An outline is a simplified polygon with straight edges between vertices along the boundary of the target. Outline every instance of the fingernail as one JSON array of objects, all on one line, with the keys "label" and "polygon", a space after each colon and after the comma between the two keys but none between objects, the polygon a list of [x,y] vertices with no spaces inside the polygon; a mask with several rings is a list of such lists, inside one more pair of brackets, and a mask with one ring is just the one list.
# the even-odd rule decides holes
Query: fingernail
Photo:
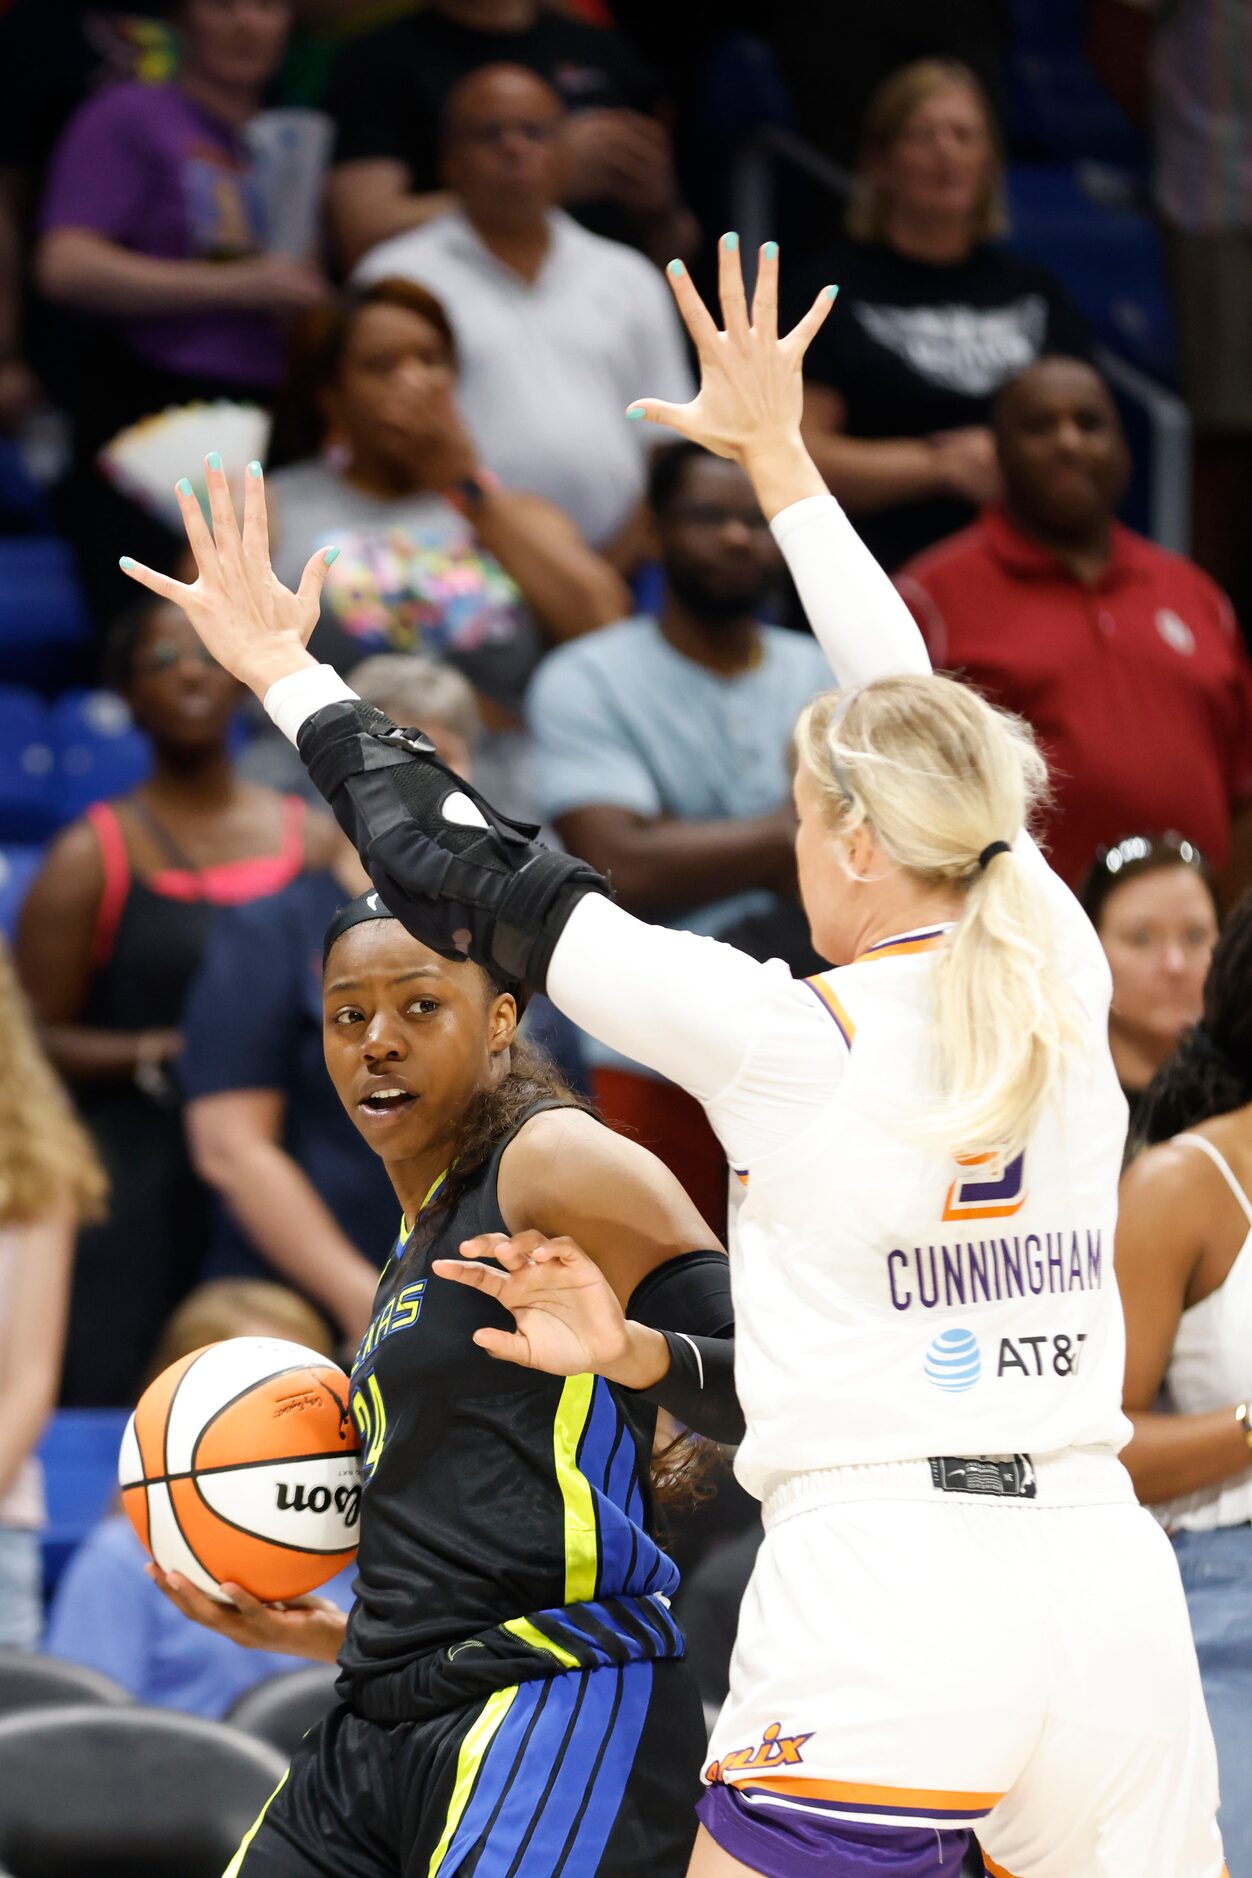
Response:
[{"label": "fingernail", "polygon": [[221,469],[222,465],[222,460],[219,452],[213,451],[208,454],[206,461],[208,469],[212,471],[217,471]]},{"label": "fingernail", "polygon": [[328,548],[324,551],[323,558],[324,563],[328,566],[332,564],[338,557],[340,553],[340,549],[336,546]]},{"label": "fingernail", "polygon": [[637,407],[629,409],[626,413],[627,420],[636,421],[642,420],[645,414],[642,408]]},{"label": "fingernail", "polygon": [[777,242],[771,240],[765,243],[762,252],[765,259],[772,260],[776,259],[779,251]]},{"label": "fingernail", "polygon": [[739,243],[739,235],[732,231],[725,234],[722,239],[722,244],[725,250],[732,252],[738,249]]},{"label": "fingernail", "polygon": [[125,571],[129,571],[136,565],[131,557],[123,556],[119,558],[119,567]]},{"label": "fingernail", "polygon": [[254,460],[247,465],[247,472],[250,477],[256,478],[260,478],[262,474],[262,467],[259,461]]},{"label": "fingernail", "polygon": [[184,477],[178,481],[176,488],[178,494],[185,497],[189,497],[193,494],[190,480]]},{"label": "fingernail", "polygon": [[679,259],[673,259],[668,265],[666,271],[670,277],[676,279],[682,277],[686,270],[683,262]]},{"label": "fingernail", "polygon": [[836,285],[828,285],[825,290],[826,296],[829,300],[833,301],[837,298],[840,288]]}]

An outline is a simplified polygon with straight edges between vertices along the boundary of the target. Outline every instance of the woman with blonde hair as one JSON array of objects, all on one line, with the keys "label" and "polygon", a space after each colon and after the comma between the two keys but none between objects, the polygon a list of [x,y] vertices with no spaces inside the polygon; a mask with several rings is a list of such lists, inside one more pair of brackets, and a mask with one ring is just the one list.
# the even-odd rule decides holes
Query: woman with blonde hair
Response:
[{"label": "woman with blonde hair", "polygon": [[79,1224],[103,1215],[106,1180],[91,1143],[37,1040],[31,1012],[17,982],[7,950],[0,941],[0,1645],[34,1648],[42,1624],[39,1532],[44,1516],[40,1471],[33,1453],[58,1392],[75,1235]]},{"label": "woman with blonde hair", "polygon": [[[746,1427],[735,1470],[763,1505],[765,1536],[742,1610],[727,1702],[713,1733],[692,1878],[829,1873],[952,1878],[975,1829],[995,1872],[1036,1878],[1220,1878],[1215,1761],[1176,1563],[1118,1461],[1123,1331],[1111,1260],[1125,1110],[1107,1047],[1109,971],[1091,926],[1027,832],[1045,772],[1025,727],[931,670],[912,618],[823,485],[799,437],[802,355],[831,306],[825,293],[786,339],[776,334],[777,246],[764,247],[750,314],[732,236],[720,248],[721,332],[677,262],[669,272],[703,370],[696,401],[632,406],[746,468],[841,684],[801,720],[796,784],[798,878],[816,949],[836,964],[805,984],[707,938],[652,927],[615,907],[591,869],[545,849],[306,655],[323,565],[315,555],[292,596],[266,566],[262,490],[253,487],[241,542],[223,477],[209,476],[216,543],[193,501],[183,505],[199,578],[186,589],[137,566],[133,576],[185,606],[198,632],[293,738],[392,910],[431,948],[515,971],[585,1028],[686,1087],[705,1105],[739,1180],[731,1264],[737,1330],[734,1370],[690,1316],[680,1336],[616,1302],[576,1244],[535,1232],[470,1240],[432,1275],[481,1289],[514,1318],[473,1336],[492,1356],[561,1374],[568,1360],[655,1399],[698,1432],[739,1395]],[[273,1831],[241,1855],[243,1878],[309,1870],[281,1859]]]},{"label": "woman with blonde hair", "polygon": [[840,284],[842,317],[817,338],[806,364],[805,439],[831,491],[858,519],[865,541],[888,569],[969,522],[999,491],[993,444],[987,418],[994,392],[1044,351],[1084,355],[1090,346],[1085,324],[1049,271],[996,245],[1006,229],[1001,142],[990,103],[975,73],[956,60],[926,59],[902,67],[881,84],[866,108],[845,241],[820,259],[821,276]]}]

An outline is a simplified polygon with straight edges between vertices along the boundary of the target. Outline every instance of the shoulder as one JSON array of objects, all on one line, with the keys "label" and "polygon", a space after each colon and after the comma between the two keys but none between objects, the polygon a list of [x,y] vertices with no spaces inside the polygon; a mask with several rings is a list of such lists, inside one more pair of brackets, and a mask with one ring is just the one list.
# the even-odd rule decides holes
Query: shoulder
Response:
[{"label": "shoulder", "polygon": [[445,255],[453,236],[454,217],[450,213],[437,216],[418,229],[397,235],[378,244],[364,255],[351,275],[350,285],[366,285],[392,275],[423,280]]},{"label": "shoulder", "polygon": [[1176,1138],[1146,1148],[1127,1166],[1119,1191],[1119,1232],[1123,1238],[1142,1236],[1153,1257],[1164,1257],[1181,1247],[1194,1247],[1203,1237],[1209,1201],[1220,1201],[1226,1190],[1219,1171],[1201,1151]]},{"label": "shoulder", "polygon": [[[92,821],[84,816],[63,829],[49,845],[32,890],[53,890],[76,903],[93,903],[98,900],[104,884],[105,870],[101,837]],[[112,811],[113,804],[108,804],[105,812]]]},{"label": "shoulder", "polygon": [[1185,598],[1199,606],[1220,629],[1224,637],[1238,638],[1238,628],[1232,605],[1225,591],[1201,568],[1187,557],[1156,543],[1121,524],[1116,524],[1119,545],[1139,570],[1161,590],[1162,596]]},{"label": "shoulder", "polygon": [[154,105],[159,116],[169,109],[171,101],[177,104],[177,93],[168,85],[154,85],[136,81],[126,81],[105,88],[81,104],[70,120],[66,131],[77,136],[120,132],[130,129],[144,130],[152,126]]}]

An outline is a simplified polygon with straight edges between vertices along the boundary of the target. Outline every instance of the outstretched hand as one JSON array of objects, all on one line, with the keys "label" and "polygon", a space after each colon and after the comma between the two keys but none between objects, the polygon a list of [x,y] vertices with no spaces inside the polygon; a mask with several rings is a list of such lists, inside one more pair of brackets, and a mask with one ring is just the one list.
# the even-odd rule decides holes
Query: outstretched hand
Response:
[{"label": "outstretched hand", "polygon": [[275,575],[270,560],[264,482],[259,463],[250,464],[244,480],[244,522],[240,531],[225,472],[216,454],[206,459],[206,478],[212,523],[211,529],[187,480],[178,483],[176,494],[198,575],[194,583],[183,583],[123,556],[119,565],[134,581],[181,608],[209,652],[227,670],[262,697],[271,684],[312,661],[305,648],[319,617],[321,590],[337,549],[318,549],[306,564],[298,589],[293,593]]},{"label": "outstretched hand", "polygon": [[491,1356],[561,1377],[595,1373],[637,1389],[658,1381],[670,1365],[668,1348],[659,1334],[627,1320],[618,1299],[597,1264],[569,1237],[550,1238],[532,1229],[513,1236],[488,1233],[462,1243],[460,1259],[438,1259],[431,1262],[435,1275],[487,1293],[515,1318],[515,1331],[483,1327],[472,1339]]},{"label": "outstretched hand", "polygon": [[825,287],[792,332],[780,338],[777,324],[778,246],[770,241],[761,248],[751,312],[747,305],[737,236],[726,235],[719,244],[719,294],[724,330],[719,330],[681,261],[671,262],[666,272],[677,304],[698,356],[701,380],[697,398],[683,406],[645,397],[629,407],[629,412],[668,426],[714,453],[752,467],[751,457],[798,448],[803,401],[802,364],[806,350],[831,310],[837,289]]}]

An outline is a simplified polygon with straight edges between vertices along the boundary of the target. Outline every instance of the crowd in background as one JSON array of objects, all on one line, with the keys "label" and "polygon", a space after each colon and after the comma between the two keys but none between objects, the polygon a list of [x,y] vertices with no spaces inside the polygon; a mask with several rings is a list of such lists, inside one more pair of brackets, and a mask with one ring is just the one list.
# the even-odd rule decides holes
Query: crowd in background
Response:
[{"label": "crowd in background", "polygon": [[[789,739],[799,709],[830,681],[743,473],[687,444],[665,446],[624,414],[632,398],[692,396],[692,367],[661,268],[675,257],[706,280],[715,241],[753,194],[742,186],[764,146],[807,154],[772,197],[793,316],[827,283],[841,294],[806,363],[805,438],[826,481],[899,584],[936,663],[1029,720],[1053,767],[1044,843],[1101,934],[1114,982],[1110,1043],[1129,1109],[1125,1275],[1135,1484],[1177,1535],[1221,1753],[1231,1878],[1252,1878],[1248,1657],[1252,1454],[1233,1437],[1233,1405],[1252,1393],[1252,902],[1252,593],[1252,12],[1237,0],[1056,0],[1117,133],[1173,310],[1172,386],[1190,413],[1191,556],[1155,541],[1115,342],[1088,288],[1031,253],[1009,215],[1014,158],[1040,154],[1014,79],[1035,9],[1001,0],[658,7],[641,0],[168,0],[11,0],[0,8],[0,57],[10,81],[0,136],[0,551],[38,532],[65,544],[83,631],[42,665],[39,589],[0,698],[31,677],[44,700],[105,686],[146,752],[129,785],[64,817],[36,859],[0,966],[0,1642],[31,1646],[45,1627],[36,1442],[52,1408],[128,1405],[156,1369],[199,1341],[261,1327],[345,1355],[360,1337],[395,1221],[385,1177],[337,1105],[321,1065],[320,933],[365,879],[294,758],[167,604],[136,601],[118,554],[176,573],[182,556],[168,504],[170,412],[198,456],[249,435],[265,464],[275,568],[292,585],[314,548],[336,547],[312,650],[400,722],[421,723],[451,764],[611,877],[626,906],[809,972],[819,969],[795,895]],[[47,1647],[102,1667],[147,1699],[214,1715],[271,1664],[182,1629],[142,1577],[138,1544],[112,1511],[59,1582]],[[734,1213],[724,1158],[697,1104],[575,1032],[540,998],[526,1022],[605,1117],[656,1149],[714,1224]],[[756,1516],[730,1483],[672,1542],[697,1567],[686,1607],[705,1699],[718,1700]]]}]

